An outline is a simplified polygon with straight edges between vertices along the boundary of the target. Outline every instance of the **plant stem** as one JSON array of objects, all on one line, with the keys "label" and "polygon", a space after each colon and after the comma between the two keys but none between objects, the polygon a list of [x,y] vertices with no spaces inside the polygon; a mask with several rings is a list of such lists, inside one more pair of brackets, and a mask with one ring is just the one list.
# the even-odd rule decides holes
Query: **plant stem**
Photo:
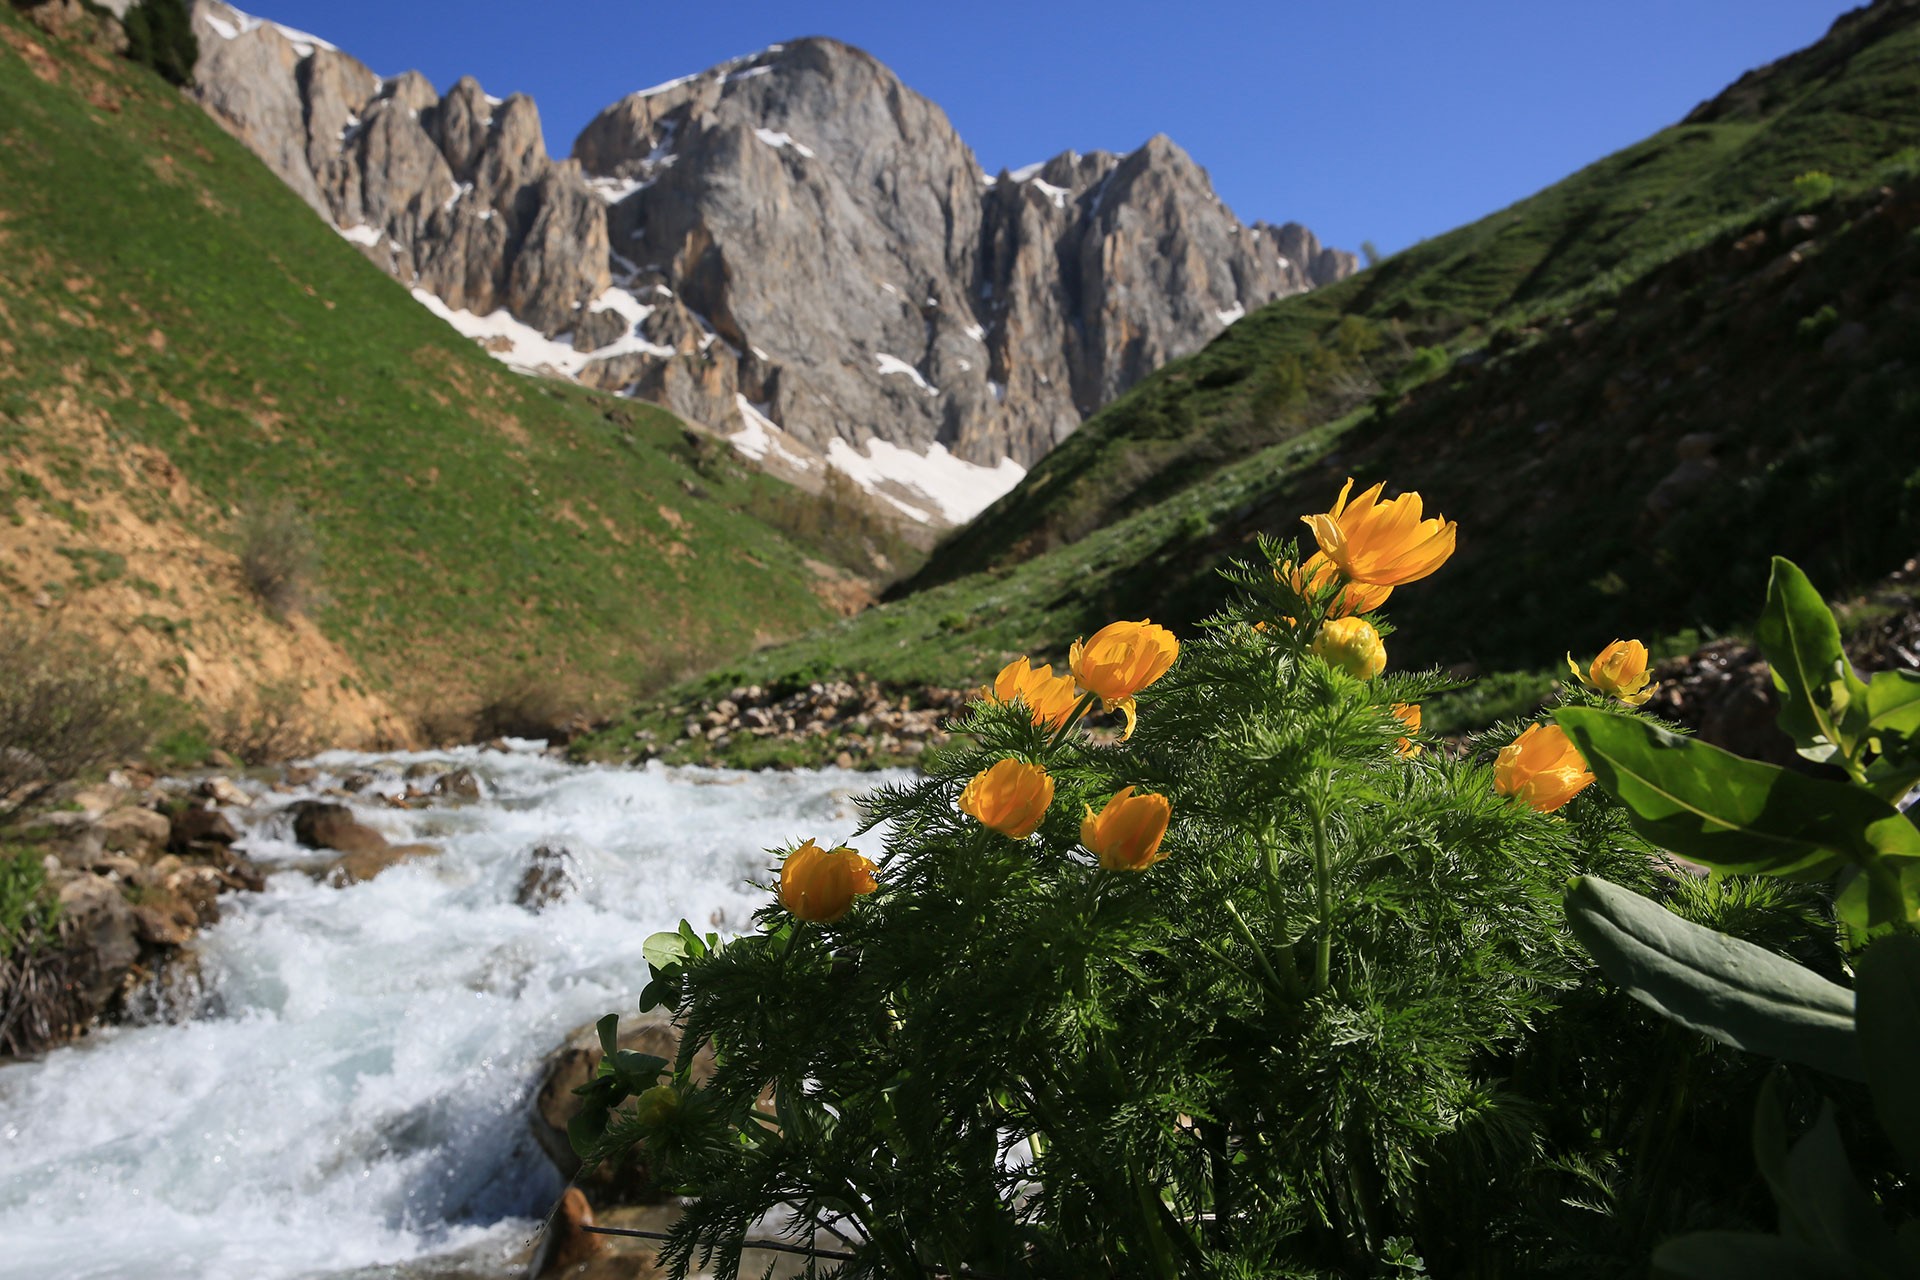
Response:
[{"label": "plant stem", "polygon": [[1049,741],[1044,753],[1050,755],[1065,739],[1082,718],[1087,714],[1097,697],[1094,693],[1087,693],[1077,702],[1069,716],[1062,724]]},{"label": "plant stem", "polygon": [[1312,991],[1316,995],[1324,993],[1330,984],[1332,945],[1332,878],[1331,855],[1327,839],[1324,790],[1325,781],[1324,774],[1311,803],[1314,843],[1315,881],[1319,922]]},{"label": "plant stem", "polygon": [[1297,998],[1303,994],[1300,979],[1294,968],[1291,955],[1283,952],[1284,972],[1277,972],[1265,950],[1260,945],[1242,916],[1230,899],[1224,901],[1225,910],[1254,955],[1261,969],[1270,983],[1290,996]]}]

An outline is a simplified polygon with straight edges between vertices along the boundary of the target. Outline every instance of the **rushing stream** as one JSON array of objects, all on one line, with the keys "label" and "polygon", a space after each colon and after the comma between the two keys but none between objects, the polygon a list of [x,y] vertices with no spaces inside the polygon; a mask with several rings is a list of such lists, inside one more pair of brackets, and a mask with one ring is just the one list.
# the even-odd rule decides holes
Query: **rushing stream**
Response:
[{"label": "rushing stream", "polygon": [[[528,1133],[529,1100],[539,1063],[571,1030],[609,1011],[631,1016],[645,973],[642,940],[685,919],[738,930],[767,896],[744,881],[767,878],[767,848],[801,837],[846,839],[858,823],[851,796],[884,778],[841,771],[748,774],[571,766],[534,751],[463,751],[378,757],[326,754],[313,790],[256,801],[242,848],[273,873],[266,892],[223,897],[223,919],[197,939],[204,996],[193,1021],[108,1029],[36,1062],[0,1068],[0,1277],[203,1277],[213,1280],[328,1275],[454,1253],[478,1263],[507,1258],[528,1236],[560,1185]],[[293,843],[283,805],[377,763],[386,771],[353,801],[356,815],[395,841],[431,841],[444,850],[345,889],[322,886],[303,870],[322,859]],[[402,787],[393,765],[423,760],[471,767],[487,789],[482,803],[399,811],[379,800]],[[576,859],[578,890],[538,914],[515,903],[532,847],[563,844]]]}]

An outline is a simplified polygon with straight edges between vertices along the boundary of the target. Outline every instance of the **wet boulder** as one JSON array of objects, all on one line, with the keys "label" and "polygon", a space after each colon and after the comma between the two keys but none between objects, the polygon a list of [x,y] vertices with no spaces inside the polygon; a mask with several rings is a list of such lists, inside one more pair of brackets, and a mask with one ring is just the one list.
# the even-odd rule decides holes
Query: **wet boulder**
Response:
[{"label": "wet boulder", "polygon": [[309,849],[330,850],[348,854],[375,854],[386,850],[389,843],[381,833],[358,820],[347,806],[323,801],[304,801],[292,806],[295,839]]},{"label": "wet boulder", "polygon": [[[596,1202],[634,1204],[658,1200],[664,1197],[647,1168],[644,1153],[637,1150],[620,1161],[603,1163],[583,1175],[579,1156],[573,1152],[566,1128],[578,1113],[581,1099],[573,1091],[593,1078],[602,1056],[595,1025],[589,1024],[573,1032],[542,1064],[530,1125],[534,1138],[564,1178],[575,1179]],[[672,1063],[679,1050],[678,1031],[665,1019],[631,1021],[621,1027],[617,1045],[623,1050],[658,1056]],[[708,1079],[714,1067],[710,1049],[701,1049],[691,1070],[696,1081]]]},{"label": "wet boulder", "polygon": [[578,892],[579,882],[577,862],[569,850],[563,846],[542,844],[534,848],[529,856],[528,864],[516,891],[516,903],[536,913]]}]

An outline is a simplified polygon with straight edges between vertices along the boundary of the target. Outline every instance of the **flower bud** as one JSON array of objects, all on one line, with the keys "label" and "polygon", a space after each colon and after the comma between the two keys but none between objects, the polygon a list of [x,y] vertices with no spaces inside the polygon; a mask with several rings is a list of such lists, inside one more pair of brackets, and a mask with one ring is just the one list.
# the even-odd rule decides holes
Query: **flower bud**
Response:
[{"label": "flower bud", "polygon": [[811,838],[786,856],[780,868],[779,896],[782,907],[800,919],[817,923],[832,923],[846,914],[855,897],[873,892],[879,887],[874,876],[875,864],[854,850],[844,846],[822,851]]},{"label": "flower bud", "polygon": [[668,1123],[680,1109],[682,1098],[678,1090],[671,1084],[659,1084],[641,1093],[635,1103],[634,1114],[636,1122],[648,1131],[657,1129]]},{"label": "flower bud", "polygon": [[1321,658],[1337,669],[1362,680],[1372,679],[1382,671],[1386,663],[1386,649],[1376,630],[1361,617],[1342,617],[1328,620],[1310,645],[1309,652]]},{"label": "flower bud", "polygon": [[1153,793],[1136,794],[1130,785],[1116,793],[1097,815],[1088,805],[1081,829],[1081,843],[1098,857],[1102,867],[1109,870],[1143,870],[1165,857],[1161,843],[1170,820],[1170,803],[1165,796]]},{"label": "flower bud", "polygon": [[1569,668],[1582,684],[1603,694],[1617,698],[1627,705],[1638,707],[1652,697],[1658,686],[1650,682],[1648,670],[1648,652],[1640,640],[1617,640],[1602,650],[1585,674],[1581,672],[1569,653],[1567,657]]},{"label": "flower bud", "polygon": [[1577,749],[1558,725],[1537,723],[1528,727],[1515,741],[1500,751],[1495,764],[1495,789],[1500,795],[1517,797],[1541,813],[1557,810],[1595,780]]},{"label": "flower bud", "polygon": [[959,797],[958,808],[991,829],[1016,839],[1025,839],[1036,830],[1053,798],[1054,782],[1042,766],[1005,758],[971,779]]}]

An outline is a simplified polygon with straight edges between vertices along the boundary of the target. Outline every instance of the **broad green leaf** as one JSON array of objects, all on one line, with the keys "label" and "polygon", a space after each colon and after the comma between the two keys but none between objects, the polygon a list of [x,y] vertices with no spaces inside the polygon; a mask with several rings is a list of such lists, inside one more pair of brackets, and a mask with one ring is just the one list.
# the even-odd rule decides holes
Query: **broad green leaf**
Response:
[{"label": "broad green leaf", "polygon": [[1882,859],[1870,876],[1865,868],[1849,867],[1836,879],[1835,912],[1846,932],[1848,951],[1860,951],[1876,938],[1886,936],[1915,919],[1916,906],[1920,906],[1920,859],[1901,857]]},{"label": "broad green leaf", "polygon": [[658,1083],[658,1078],[668,1066],[667,1059],[655,1055],[639,1053],[634,1051],[620,1050],[608,1059],[614,1063],[614,1073],[619,1080],[630,1092],[638,1094]]},{"label": "broad green leaf", "polygon": [[1920,1170],[1920,1091],[1914,1087],[1915,1064],[1920,1062],[1920,938],[1908,935],[1885,938],[1868,949],[1857,966],[1858,1034],[1877,1117],[1911,1171]]},{"label": "broad green leaf", "polygon": [[683,963],[687,955],[686,941],[680,932],[662,932],[651,933],[642,943],[642,957],[656,973],[677,964]]},{"label": "broad green leaf", "polygon": [[1567,890],[1567,911],[1574,933],[1606,973],[1633,997],[1671,1019],[1732,1046],[1761,1055],[1795,1061],[1850,1079],[1864,1079],[1853,1022],[1853,993],[1772,952],[1684,920],[1656,902],[1597,876],[1575,878]]},{"label": "broad green leaf", "polygon": [[1836,751],[1850,758],[1855,754],[1855,739],[1865,723],[1866,687],[1846,660],[1837,625],[1829,608],[1800,569],[1785,558],[1774,557],[1766,604],[1757,628],[1759,644],[1781,696],[1780,726],[1798,745],[1801,754],[1815,760],[1828,760]]},{"label": "broad green leaf", "polygon": [[584,1159],[590,1157],[604,1134],[610,1114],[610,1107],[596,1102],[590,1102],[581,1109],[568,1124],[568,1141],[576,1155]]},{"label": "broad green leaf", "polygon": [[1892,1232],[1883,1220],[1877,1204],[1853,1174],[1828,1102],[1824,1104],[1814,1126],[1794,1144],[1774,1188],[1784,1235],[1790,1235],[1809,1245],[1884,1266],[1894,1262],[1897,1246]]},{"label": "broad green leaf", "polygon": [[1911,746],[1899,739],[1875,738],[1876,742],[1890,743],[1892,754],[1882,756],[1865,770],[1865,785],[1876,795],[1892,804],[1898,804],[1920,779],[1920,740],[1915,740]]},{"label": "broad green leaf", "polygon": [[1870,728],[1876,732],[1908,737],[1920,732],[1920,672],[1901,670],[1876,672],[1867,686],[1867,700]]},{"label": "broad green leaf", "polygon": [[597,1037],[602,1049],[603,1060],[612,1058],[617,1051],[617,1034],[619,1014],[608,1014],[596,1021]]},{"label": "broad green leaf", "polygon": [[1884,855],[1920,857],[1920,831],[1889,803],[1861,787],[1803,776],[1665,731],[1636,717],[1588,708],[1561,708],[1554,717],[1572,739],[1602,787],[1626,805],[1632,824],[1644,837],[1680,855],[1724,872],[1813,878],[1832,872],[1844,861],[1865,866]]}]

